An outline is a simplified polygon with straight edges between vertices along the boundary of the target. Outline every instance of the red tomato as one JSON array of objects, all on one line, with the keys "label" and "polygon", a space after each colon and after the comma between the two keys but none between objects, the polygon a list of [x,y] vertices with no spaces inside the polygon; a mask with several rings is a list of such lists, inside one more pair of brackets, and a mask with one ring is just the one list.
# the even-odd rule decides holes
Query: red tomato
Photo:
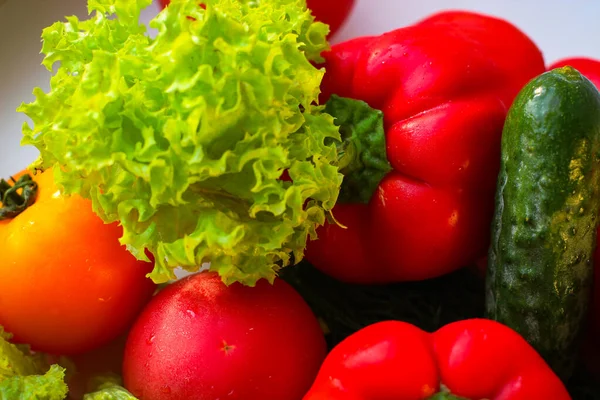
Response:
[{"label": "red tomato", "polygon": [[144,276],[153,268],[151,264],[137,261],[119,242],[123,230],[116,224],[105,224],[92,210],[91,202],[79,196],[63,196],[54,185],[52,170],[34,176],[38,186],[38,194],[35,203],[14,218],[0,221],[0,244],[2,251],[0,262],[0,325],[13,334],[16,342],[30,344],[34,350],[55,354],[70,355],[81,353],[98,347],[114,339],[128,328],[155,290],[153,282]]},{"label": "red tomato", "polygon": [[[330,36],[332,36],[338,31],[349,16],[355,4],[356,0],[307,0],[307,5],[317,20],[327,24],[330,26]],[[170,0],[158,0],[163,8],[167,6],[170,2]]]},{"label": "red tomato", "polygon": [[141,400],[212,400],[216,399],[247,400],[300,400],[309,388],[326,354],[326,343],[318,321],[300,295],[284,281],[276,280],[273,286],[261,279],[254,288],[237,283],[227,286],[213,272],[204,272],[186,277],[168,286],[156,295],[142,313],[130,332],[125,351],[123,370],[125,387]]}]

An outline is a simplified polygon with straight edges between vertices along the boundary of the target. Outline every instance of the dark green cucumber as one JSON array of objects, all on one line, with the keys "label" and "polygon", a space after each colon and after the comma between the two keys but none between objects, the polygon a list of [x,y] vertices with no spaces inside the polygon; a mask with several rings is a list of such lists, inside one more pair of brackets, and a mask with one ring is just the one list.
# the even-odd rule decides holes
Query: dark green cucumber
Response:
[{"label": "dark green cucumber", "polygon": [[600,206],[600,94],[592,83],[570,66],[546,72],[534,79],[520,92],[508,113],[502,139],[501,167],[498,180],[495,215],[492,226],[492,239],[488,262],[486,297],[487,316],[511,327],[529,341],[564,380],[571,374],[590,299],[593,276],[593,259]]}]

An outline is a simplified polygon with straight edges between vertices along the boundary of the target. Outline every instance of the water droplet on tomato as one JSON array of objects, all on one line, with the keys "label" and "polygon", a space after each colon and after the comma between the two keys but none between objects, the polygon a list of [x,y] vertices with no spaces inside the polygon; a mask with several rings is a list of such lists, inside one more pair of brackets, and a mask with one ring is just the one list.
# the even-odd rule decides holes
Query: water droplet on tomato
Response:
[{"label": "water droplet on tomato", "polygon": [[193,318],[197,317],[196,316],[195,312],[191,310],[190,311],[189,309],[185,312]]},{"label": "water droplet on tomato", "polygon": [[155,338],[155,335],[151,335],[147,340],[147,344],[150,345],[152,344]]}]

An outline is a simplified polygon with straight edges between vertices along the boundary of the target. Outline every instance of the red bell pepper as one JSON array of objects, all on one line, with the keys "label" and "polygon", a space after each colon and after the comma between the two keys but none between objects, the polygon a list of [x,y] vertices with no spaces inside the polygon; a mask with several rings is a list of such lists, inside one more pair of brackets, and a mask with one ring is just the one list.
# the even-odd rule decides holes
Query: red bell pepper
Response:
[{"label": "red bell pepper", "polygon": [[329,36],[331,37],[337,33],[346,21],[348,18],[355,5],[356,0],[307,0],[307,5],[317,20],[329,25],[330,31]]},{"label": "red bell pepper", "polygon": [[393,170],[382,179],[368,203],[338,203],[334,209],[334,217],[341,224],[328,224],[318,231],[319,239],[308,243],[306,258],[318,269],[342,281],[362,283],[381,283],[433,278],[470,264],[487,252],[500,154],[500,138],[507,110],[519,90],[531,79],[546,70],[539,48],[523,33],[506,21],[470,12],[441,12],[416,24],[374,37],[362,37],[336,45],[324,55],[326,71],[322,86],[322,103],[333,95],[365,101],[370,107],[383,111],[387,158]]},{"label": "red bell pepper", "polygon": [[[434,398],[455,398],[501,400],[565,400],[571,398],[563,384],[541,357],[521,336],[506,326],[494,321],[482,319],[473,319],[448,324],[430,335],[411,324],[395,321],[380,322],[369,326],[348,337],[334,348],[325,360],[313,385],[303,400],[416,400]],[[448,392],[453,395],[432,397],[441,391]]]},{"label": "red bell pepper", "polygon": [[[598,235],[597,247],[594,258],[595,262],[595,268],[594,289],[592,303],[590,310],[590,323],[588,331],[588,336],[587,345],[584,352],[584,357],[589,359],[588,365],[600,378],[600,366],[598,362],[600,358],[600,345],[599,341],[600,335],[600,229]],[[569,65],[576,69],[593,83],[600,89],[600,60],[596,60],[588,58],[570,58],[556,61],[548,67],[548,70]]]}]

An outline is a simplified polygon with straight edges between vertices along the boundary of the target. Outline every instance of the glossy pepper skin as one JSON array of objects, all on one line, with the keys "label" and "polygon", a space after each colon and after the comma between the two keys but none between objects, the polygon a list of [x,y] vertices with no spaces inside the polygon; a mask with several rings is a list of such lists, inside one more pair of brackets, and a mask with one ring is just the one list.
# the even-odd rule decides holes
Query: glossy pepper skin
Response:
[{"label": "glossy pepper skin", "polygon": [[337,345],[326,358],[312,387],[303,400],[416,400],[427,399],[445,388],[455,396],[468,399],[509,400],[566,400],[571,398],[561,381],[528,343],[514,331],[498,322],[482,319],[472,319],[452,323],[431,334],[405,322],[389,321],[373,324],[353,334]]},{"label": "glossy pepper skin", "polygon": [[[595,268],[594,289],[592,303],[590,309],[590,324],[588,328],[587,341],[584,352],[584,358],[589,359],[588,366],[600,378],[600,365],[597,360],[600,359],[600,230],[599,232],[596,251],[594,255]],[[598,60],[582,57],[563,59],[555,62],[548,67],[549,70],[569,65],[576,69],[593,83],[600,89],[600,60]]]},{"label": "glossy pepper skin", "polygon": [[487,252],[500,154],[500,138],[507,110],[519,90],[531,79],[545,70],[543,58],[538,48],[526,35],[505,21],[469,12],[449,11],[436,14],[416,24],[378,36],[357,38],[334,46],[324,55],[326,72],[322,86],[322,103],[333,94],[364,101],[384,114],[387,157],[393,169],[380,183],[368,204],[339,203],[334,209],[334,218],[347,228],[330,223],[318,231],[319,238],[309,243],[306,254],[308,260],[320,270],[342,281],[361,283],[383,283],[434,278],[470,264]]}]

